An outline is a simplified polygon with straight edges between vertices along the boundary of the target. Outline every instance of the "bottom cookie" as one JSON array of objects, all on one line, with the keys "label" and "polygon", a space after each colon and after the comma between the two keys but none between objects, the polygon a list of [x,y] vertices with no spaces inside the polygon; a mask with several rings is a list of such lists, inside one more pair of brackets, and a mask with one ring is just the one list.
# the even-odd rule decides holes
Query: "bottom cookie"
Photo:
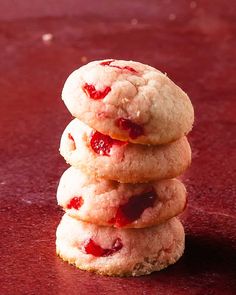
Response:
[{"label": "bottom cookie", "polygon": [[98,226],[77,220],[65,214],[62,219],[57,229],[56,236],[56,246],[57,254],[64,260],[74,265],[80,269],[95,272],[103,275],[116,276],[136,276],[148,274],[152,272],[160,270],[175,262],[182,256],[184,249],[184,242],[185,238],[183,226],[177,218],[172,218],[165,223],[157,226],[139,229],[121,229],[109,227]]}]

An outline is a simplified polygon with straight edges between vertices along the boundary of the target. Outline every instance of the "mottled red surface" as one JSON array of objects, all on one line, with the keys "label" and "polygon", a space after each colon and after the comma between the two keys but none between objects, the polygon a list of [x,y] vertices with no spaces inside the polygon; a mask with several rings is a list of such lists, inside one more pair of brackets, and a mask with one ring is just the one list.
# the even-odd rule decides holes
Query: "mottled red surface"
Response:
[{"label": "mottled red surface", "polygon": [[[235,253],[236,247],[235,210],[235,177],[236,117],[235,112],[236,36],[236,1],[215,0],[183,1],[166,0],[102,1],[51,0],[45,1],[14,1],[2,0],[0,12],[0,87],[1,91],[0,106],[0,135],[1,256],[0,293],[4,295],[27,294],[156,294],[235,294]],[[164,71],[190,95],[196,110],[196,121],[194,129],[190,136],[193,152],[193,164],[184,177],[189,193],[188,209],[183,217],[187,235],[185,255],[177,264],[161,272],[138,278],[109,278],[77,270],[58,258],[55,253],[55,230],[62,214],[56,203],[55,194],[59,178],[67,166],[58,153],[59,140],[62,132],[71,118],[60,99],[62,84],[70,72],[87,61],[104,58],[134,59],[157,67]],[[53,33],[53,40],[45,44],[40,36],[45,33]]]}]

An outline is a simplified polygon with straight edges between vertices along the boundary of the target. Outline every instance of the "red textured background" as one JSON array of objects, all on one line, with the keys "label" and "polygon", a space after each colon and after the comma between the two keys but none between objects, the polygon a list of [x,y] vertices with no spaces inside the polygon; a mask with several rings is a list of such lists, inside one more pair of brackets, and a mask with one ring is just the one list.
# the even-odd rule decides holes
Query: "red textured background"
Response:
[{"label": "red textured background", "polygon": [[[1,213],[0,217],[1,241],[0,267],[1,271],[0,293],[4,295],[31,294],[169,294],[235,294],[236,244],[235,170],[236,124],[235,80],[236,74],[236,5],[235,1],[211,0],[187,1],[179,0],[145,1],[105,0],[97,1],[55,0],[39,1],[1,0],[0,5],[0,190]],[[67,166],[59,155],[58,147],[61,134],[71,117],[59,98],[64,81],[70,72],[87,61],[103,58],[134,59],[154,66],[165,72],[190,95],[195,108],[196,116],[195,127],[189,138],[193,149],[193,164],[184,177],[189,193],[189,206],[183,217],[187,235],[185,255],[177,264],[161,272],[138,278],[108,278],[80,271],[57,258],[55,254],[55,230],[63,212],[56,205],[55,194],[59,178]],[[53,33],[53,40],[47,44],[41,40],[44,33]]]}]

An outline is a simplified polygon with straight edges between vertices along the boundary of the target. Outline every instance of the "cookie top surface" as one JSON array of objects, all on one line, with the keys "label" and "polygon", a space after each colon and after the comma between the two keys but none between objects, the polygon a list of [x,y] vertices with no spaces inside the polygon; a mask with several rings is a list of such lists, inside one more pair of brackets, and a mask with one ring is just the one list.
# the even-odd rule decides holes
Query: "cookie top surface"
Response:
[{"label": "cookie top surface", "polygon": [[65,83],[62,93],[62,98],[72,115],[78,118],[86,124],[102,133],[110,136],[116,139],[143,144],[164,144],[175,140],[185,135],[191,130],[194,119],[194,113],[192,105],[186,93],[182,90],[164,74],[158,70],[150,66],[138,62],[118,60],[105,60],[101,61],[93,61],[75,71],[70,75]]},{"label": "cookie top surface", "polygon": [[58,204],[62,206],[69,215],[80,220],[99,225],[108,226],[121,227],[140,228],[159,224],[181,213],[185,207],[186,203],[186,191],[184,186],[178,179],[171,179],[148,183],[132,184],[124,184],[109,180],[99,179],[84,173],[81,170],[71,167],[65,171],[60,180],[57,192],[57,196]]},{"label": "cookie top surface", "polygon": [[106,136],[91,128],[77,119],[73,119],[68,125],[62,134],[60,146],[60,153],[70,165],[79,168],[88,174],[100,178],[114,180],[125,183],[130,183],[155,181],[163,179],[173,178],[183,173],[191,163],[191,149],[185,136],[173,142],[165,145],[145,145],[129,143],[112,139],[108,136]]}]

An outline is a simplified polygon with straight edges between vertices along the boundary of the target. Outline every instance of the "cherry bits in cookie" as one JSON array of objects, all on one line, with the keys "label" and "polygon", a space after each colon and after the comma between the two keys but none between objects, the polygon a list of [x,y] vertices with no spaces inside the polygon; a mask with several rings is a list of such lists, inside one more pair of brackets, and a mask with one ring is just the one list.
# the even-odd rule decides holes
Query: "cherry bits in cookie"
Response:
[{"label": "cherry bits in cookie", "polygon": [[70,141],[71,146],[72,150],[75,150],[76,148],[75,141],[73,137],[69,132],[68,134],[68,138]]},{"label": "cherry bits in cookie", "polygon": [[[92,61],[76,70],[68,77],[63,88],[62,94],[62,98],[71,114],[89,126],[104,134],[107,134],[116,139],[128,141],[132,143],[147,145],[162,145],[171,143],[186,135],[191,131],[194,119],[194,110],[187,94],[183,91],[165,74],[151,66],[130,60],[106,59],[104,60]],[[128,119],[141,126],[128,126],[124,120]],[[116,119],[119,126],[117,127],[115,123]]]},{"label": "cherry bits in cookie", "polygon": [[141,126],[135,123],[128,119],[122,118],[118,118],[115,122],[117,127],[122,130],[127,130],[131,139],[135,139],[140,136],[144,135],[144,130],[143,126]]},{"label": "cherry bits in cookie", "polygon": [[96,90],[95,86],[91,84],[85,83],[85,85],[83,87],[84,92],[92,99],[97,100],[105,98],[107,94],[111,91],[111,87],[107,86],[102,90]]},{"label": "cherry bits in cookie", "polygon": [[123,67],[115,65],[110,64],[116,60],[108,60],[110,61],[105,61],[100,63],[100,65],[105,66],[107,66],[115,68],[122,70],[127,70],[135,74],[139,73],[133,68],[129,66],[125,66]]},{"label": "cherry bits in cookie", "polygon": [[73,137],[69,132],[68,137],[68,138],[74,142],[74,138]]},{"label": "cherry bits in cookie", "polygon": [[77,210],[82,206],[84,202],[82,197],[81,196],[79,197],[73,197],[67,205],[67,209],[75,209]]},{"label": "cherry bits in cookie", "polygon": [[116,145],[121,146],[126,144],[128,143],[124,142],[110,138],[112,137],[105,135],[97,131],[96,131],[92,133],[90,141],[90,144],[94,152],[100,155],[106,156],[110,156],[110,151],[113,145]]},{"label": "cherry bits in cookie", "polygon": [[123,245],[120,238],[117,238],[113,243],[112,247],[109,249],[105,249],[100,246],[96,243],[95,243],[93,239],[90,238],[89,240],[84,243],[83,248],[83,249],[86,254],[90,254],[96,257],[104,257],[109,256],[115,253],[120,250],[123,246]]},{"label": "cherry bits in cookie", "polygon": [[107,61],[100,62],[100,65],[105,66],[112,66],[110,64],[115,60],[109,60]]},{"label": "cherry bits in cookie", "polygon": [[137,220],[141,216],[145,209],[150,208],[148,207],[153,207],[157,196],[155,191],[153,188],[152,190],[139,195],[135,195],[130,198],[128,202],[124,204],[119,207],[116,213],[116,217],[109,221],[112,223],[116,225],[117,227],[121,227],[133,222],[133,221]]}]

